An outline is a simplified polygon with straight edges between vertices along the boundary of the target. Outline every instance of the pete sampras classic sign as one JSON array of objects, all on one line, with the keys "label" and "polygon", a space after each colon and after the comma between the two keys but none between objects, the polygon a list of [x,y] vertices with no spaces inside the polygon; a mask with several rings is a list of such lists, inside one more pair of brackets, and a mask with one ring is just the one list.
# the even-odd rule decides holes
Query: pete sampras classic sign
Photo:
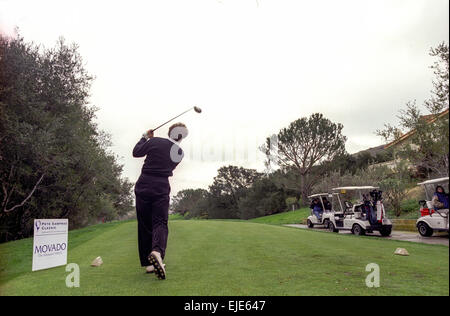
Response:
[{"label": "pete sampras classic sign", "polygon": [[34,219],[34,232],[33,255],[32,271],[40,270],[67,264],[67,254],[68,232],[68,219]]}]

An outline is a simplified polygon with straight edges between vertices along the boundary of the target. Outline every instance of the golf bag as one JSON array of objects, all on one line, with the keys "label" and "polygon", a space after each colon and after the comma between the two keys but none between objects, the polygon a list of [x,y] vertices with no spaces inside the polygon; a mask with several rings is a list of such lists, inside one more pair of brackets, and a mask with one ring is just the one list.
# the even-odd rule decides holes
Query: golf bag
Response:
[{"label": "golf bag", "polygon": [[382,217],[384,212],[382,201],[381,203],[382,197],[382,192],[377,190],[372,190],[374,191],[369,192],[369,196],[367,195],[363,195],[363,200],[362,211],[368,221],[371,225],[375,225],[381,222]]},{"label": "golf bag", "polygon": [[362,206],[362,210],[370,224],[373,225],[377,223],[377,213],[371,201],[369,200],[365,200],[363,205]]},{"label": "golf bag", "polygon": [[384,213],[384,206],[382,202],[382,191],[378,190],[374,190],[370,192],[369,193],[372,199],[371,204],[371,215],[369,218],[369,222],[373,225],[382,222],[383,217]]}]

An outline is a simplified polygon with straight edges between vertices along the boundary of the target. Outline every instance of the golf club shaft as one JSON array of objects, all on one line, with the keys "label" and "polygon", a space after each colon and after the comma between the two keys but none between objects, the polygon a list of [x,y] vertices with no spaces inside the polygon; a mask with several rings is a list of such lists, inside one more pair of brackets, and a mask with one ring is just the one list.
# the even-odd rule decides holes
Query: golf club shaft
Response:
[{"label": "golf club shaft", "polygon": [[171,119],[164,123],[153,129],[151,130],[155,131],[161,127],[172,121],[182,115],[195,108],[193,107],[192,107]]}]

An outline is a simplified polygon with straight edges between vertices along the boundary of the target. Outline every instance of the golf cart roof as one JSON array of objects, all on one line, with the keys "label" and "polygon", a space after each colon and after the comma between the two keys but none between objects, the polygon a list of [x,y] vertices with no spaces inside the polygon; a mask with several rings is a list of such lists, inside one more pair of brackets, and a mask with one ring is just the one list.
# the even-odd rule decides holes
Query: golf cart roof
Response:
[{"label": "golf cart roof", "polygon": [[314,194],[307,197],[309,198],[313,198],[317,197],[326,196],[326,197],[330,195],[330,193],[317,193],[319,194]]},{"label": "golf cart roof", "polygon": [[424,185],[440,183],[449,182],[449,177],[442,177],[444,178],[439,178],[425,181],[420,183],[417,184],[419,185]]},{"label": "golf cart roof", "polygon": [[331,189],[334,191],[339,191],[344,190],[348,191],[355,190],[370,190],[377,189],[380,187],[368,186],[349,186],[347,187],[341,187]]}]

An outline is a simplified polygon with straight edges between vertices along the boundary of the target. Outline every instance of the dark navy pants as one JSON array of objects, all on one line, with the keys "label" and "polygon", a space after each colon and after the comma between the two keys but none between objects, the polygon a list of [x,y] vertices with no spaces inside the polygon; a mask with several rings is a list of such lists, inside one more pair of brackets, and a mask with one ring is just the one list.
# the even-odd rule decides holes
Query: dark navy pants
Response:
[{"label": "dark navy pants", "polygon": [[164,258],[167,244],[168,232],[168,213],[169,203],[170,185],[167,177],[159,177],[142,174],[135,186],[136,204],[138,227],[138,244],[140,260],[142,266],[149,266],[148,256],[153,250],[161,253],[162,258]]}]

